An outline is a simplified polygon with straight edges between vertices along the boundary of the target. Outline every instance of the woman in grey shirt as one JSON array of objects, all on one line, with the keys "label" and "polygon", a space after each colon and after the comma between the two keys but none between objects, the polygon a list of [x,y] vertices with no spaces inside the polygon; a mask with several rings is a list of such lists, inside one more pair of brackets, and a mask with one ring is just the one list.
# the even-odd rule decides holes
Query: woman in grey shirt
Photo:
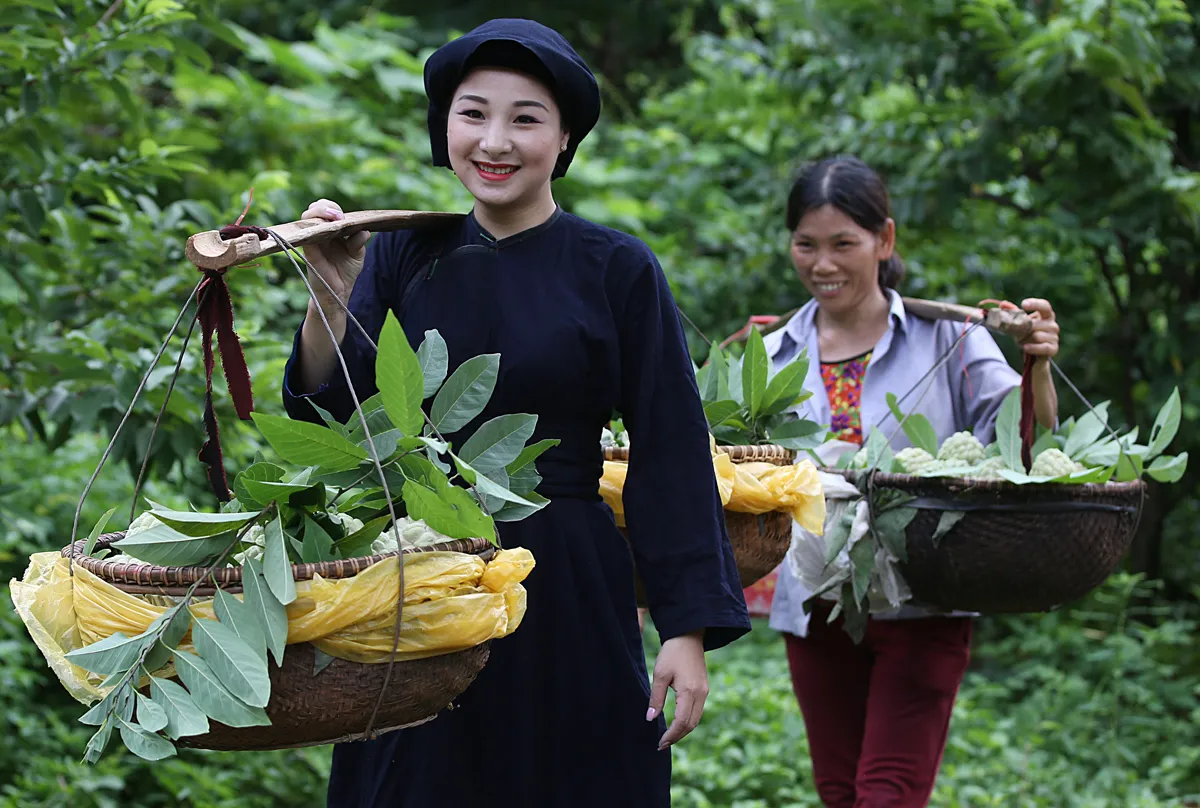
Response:
[{"label": "woman in grey shirt", "polygon": [[[809,616],[801,606],[810,595],[784,564],[781,568],[769,624],[784,634],[794,689],[804,715],[818,793],[828,808],[916,808],[927,805],[941,760],[954,700],[969,660],[971,616],[936,614],[911,606],[870,618],[863,643],[855,646],[838,621],[827,623],[831,603],[818,600]],[[869,429],[890,417],[886,394],[905,395],[963,333],[962,323],[926,320],[907,312],[896,289],[905,272],[895,248],[895,229],[885,185],[875,172],[856,158],[838,157],[805,167],[793,186],[786,206],[793,264],[813,299],[765,341],[776,371],[807,349],[811,361],[805,388],[827,391],[804,402],[804,416],[830,425],[839,440],[860,444]],[[921,386],[932,385],[915,410],[927,416],[940,442],[957,431],[970,430],[983,442],[990,442],[1001,401],[1021,380],[986,329],[972,329],[953,358]],[[1048,361],[1058,350],[1058,328],[1050,303],[1038,298],[1021,302],[1036,326],[1021,348],[1035,359],[1032,379],[1037,420],[1049,428],[1057,422],[1057,398]],[[900,430],[892,444],[896,451],[910,445]]]}]

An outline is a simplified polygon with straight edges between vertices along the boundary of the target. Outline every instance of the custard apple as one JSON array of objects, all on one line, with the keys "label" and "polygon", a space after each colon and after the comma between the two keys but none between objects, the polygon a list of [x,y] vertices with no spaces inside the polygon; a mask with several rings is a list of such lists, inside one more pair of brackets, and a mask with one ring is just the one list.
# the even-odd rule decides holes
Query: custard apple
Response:
[{"label": "custard apple", "polygon": [[961,431],[953,434],[943,442],[938,452],[937,459],[951,463],[955,466],[973,466],[985,460],[985,448],[975,436],[967,431]]}]

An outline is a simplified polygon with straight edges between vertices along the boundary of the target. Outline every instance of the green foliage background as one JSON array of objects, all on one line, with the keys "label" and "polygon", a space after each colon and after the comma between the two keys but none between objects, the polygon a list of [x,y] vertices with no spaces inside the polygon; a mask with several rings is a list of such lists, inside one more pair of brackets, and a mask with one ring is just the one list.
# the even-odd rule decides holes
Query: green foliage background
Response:
[{"label": "green foliage background", "polygon": [[[601,72],[606,115],[555,194],[568,210],[639,235],[657,251],[684,310],[712,338],[730,334],[751,314],[783,313],[804,300],[786,257],[783,206],[790,178],[801,161],[835,152],[856,152],[889,180],[912,295],[953,299],[1048,297],[1064,326],[1062,365],[1092,401],[1111,399],[1118,421],[1147,428],[1173,386],[1181,386],[1185,412],[1176,450],[1200,450],[1200,366],[1192,359],[1200,333],[1200,69],[1195,2],[1169,0],[695,0],[501,4],[474,0],[429,13],[413,3],[194,0],[9,0],[0,13],[0,573],[19,577],[29,553],[65,544],[78,498],[136,386],[197,277],[181,252],[187,235],[233,221],[255,188],[249,223],[290,221],[319,195],[337,199],[347,208],[465,209],[470,202],[450,172],[429,167],[420,66],[433,46],[491,16],[530,16],[560,28]],[[1182,482],[1155,490],[1129,568],[1151,583],[1120,575],[1086,602],[1056,615],[979,621],[974,665],[959,704],[935,805],[1179,806],[1200,794],[1197,629],[1199,473]],[[86,729],[5,601],[0,623],[0,801],[15,806],[321,805],[328,749],[249,755],[191,753],[153,766],[117,753],[93,769],[79,765]],[[802,725],[777,637],[761,625],[751,639],[713,656],[714,693],[702,729],[677,750],[676,805],[815,805]],[[261,409],[278,408],[280,372],[305,301],[287,263],[268,261],[230,273],[236,313]],[[154,446],[147,494],[163,504],[210,506],[198,462],[202,369],[194,343]],[[128,496],[170,374],[157,370],[83,511],[84,526]],[[247,462],[258,447],[254,431],[237,422],[222,388],[218,407],[230,469]],[[1064,389],[1063,410],[1078,414],[1083,405]]]}]

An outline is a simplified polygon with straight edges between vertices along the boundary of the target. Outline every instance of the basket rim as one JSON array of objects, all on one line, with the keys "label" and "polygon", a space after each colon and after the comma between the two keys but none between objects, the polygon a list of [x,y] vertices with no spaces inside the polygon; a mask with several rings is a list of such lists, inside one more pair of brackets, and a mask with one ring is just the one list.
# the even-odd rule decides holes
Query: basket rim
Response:
[{"label": "basket rim", "polygon": [[[717,445],[716,449],[720,452],[727,454],[733,463],[752,462],[793,463],[797,455],[797,451],[774,444],[742,444],[740,445]],[[615,462],[629,462],[629,447],[603,447],[604,460]]]},{"label": "basket rim", "polygon": [[[1090,483],[1053,483],[1019,484],[1008,480],[974,479],[963,477],[926,477],[908,474],[875,472],[876,485],[900,489],[923,487],[941,487],[958,491],[1000,492],[1013,493],[1021,491],[1026,492],[1069,494],[1088,496],[1118,496],[1133,495],[1145,490],[1148,484],[1142,479],[1124,482]],[[838,469],[830,467],[819,467],[821,472],[841,475],[853,483],[865,472],[860,469]]]},{"label": "basket rim", "polygon": [[[207,567],[133,564],[110,558],[98,559],[83,555],[85,538],[62,548],[60,554],[107,582],[141,585],[159,585],[172,586],[189,585],[201,580],[208,580],[217,584],[240,585],[242,581],[242,567],[238,565],[222,567],[209,572]],[[391,557],[442,551],[479,555],[494,546],[486,538],[454,539],[431,545],[404,548],[400,553],[393,552],[324,562],[291,564],[294,580],[310,580],[318,575],[327,580],[353,577],[378,562]],[[102,534],[97,540],[96,548],[121,551],[112,545],[125,535],[126,530]]]}]

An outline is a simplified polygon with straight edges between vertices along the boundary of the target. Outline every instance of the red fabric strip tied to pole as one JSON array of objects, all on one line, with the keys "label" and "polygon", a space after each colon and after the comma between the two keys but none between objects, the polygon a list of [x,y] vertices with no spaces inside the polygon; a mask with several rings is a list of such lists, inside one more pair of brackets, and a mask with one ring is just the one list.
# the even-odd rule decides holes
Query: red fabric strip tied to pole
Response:
[{"label": "red fabric strip tied to pole", "polygon": [[204,421],[207,438],[199,453],[199,459],[208,467],[207,474],[212,489],[220,501],[228,501],[232,498],[225,475],[217,421],[212,399],[212,379],[214,366],[213,333],[217,334],[217,344],[226,381],[238,417],[243,420],[250,419],[253,406],[251,380],[240,341],[235,331],[231,297],[222,271],[204,270],[205,277],[200,286],[198,315],[201,328],[206,380]]}]

